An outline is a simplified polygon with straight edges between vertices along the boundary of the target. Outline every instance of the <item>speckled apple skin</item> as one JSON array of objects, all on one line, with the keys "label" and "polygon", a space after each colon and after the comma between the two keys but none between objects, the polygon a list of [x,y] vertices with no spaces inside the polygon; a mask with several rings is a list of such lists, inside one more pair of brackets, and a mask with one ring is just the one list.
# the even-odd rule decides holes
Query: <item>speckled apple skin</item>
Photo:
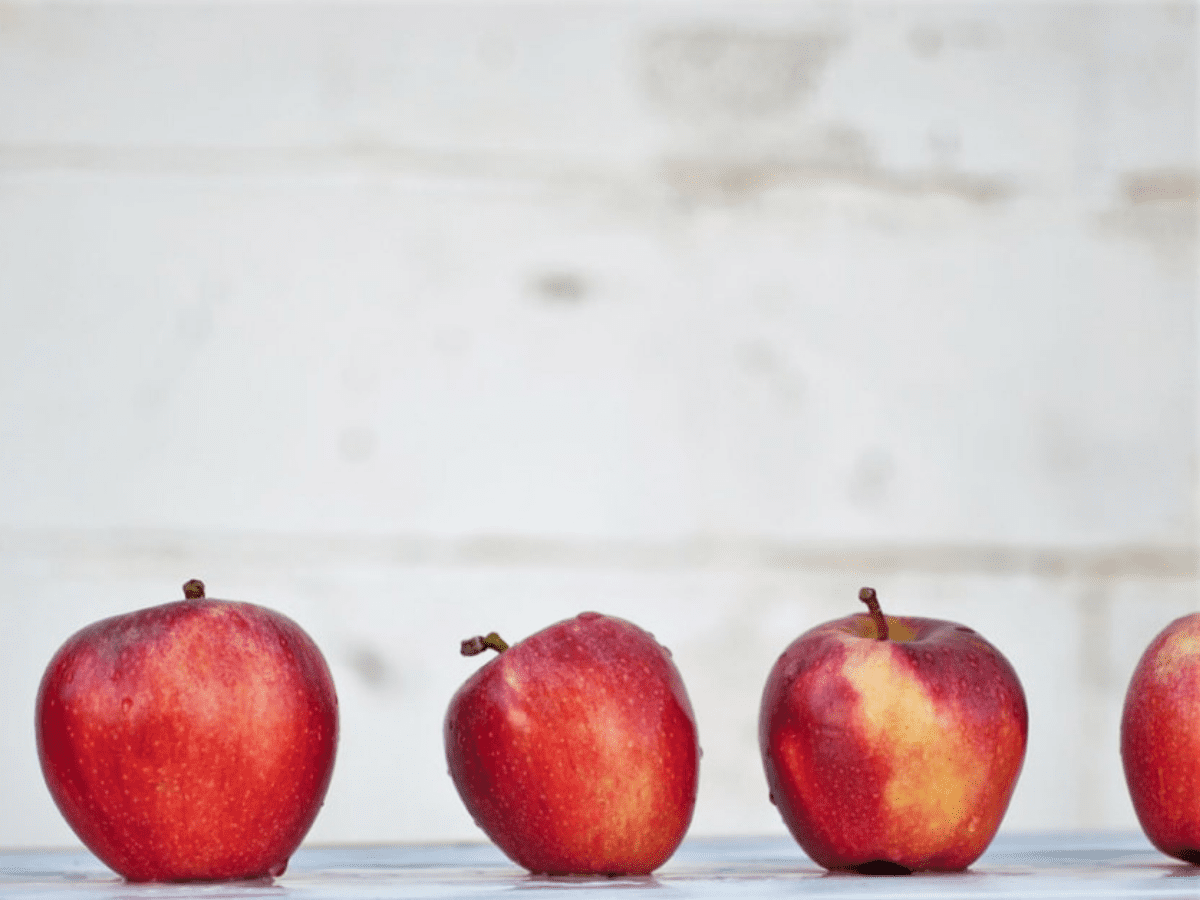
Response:
[{"label": "speckled apple skin", "polygon": [[1134,671],[1125,698],[1121,728],[1121,755],[1127,782],[1136,815],[1147,837],[1162,853],[1200,866],[1200,612],[1176,619],[1150,643]]},{"label": "speckled apple skin", "polygon": [[667,651],[649,633],[622,619],[589,613],[551,626],[502,652],[473,674],[453,697],[445,721],[444,737],[450,775],[475,822],[512,861],[536,874],[650,874],[670,857],[684,837],[692,817],[697,792],[699,748],[693,712],[680,676]]},{"label": "speckled apple skin", "polygon": [[887,616],[890,632],[908,640],[876,640],[877,630],[869,615],[861,614],[823,624],[798,637],[780,657],[766,682],[760,712],[760,746],[771,797],[796,841],[816,863],[834,870],[883,861],[917,871],[955,871],[965,869],[982,854],[999,828],[1022,767],[1027,739],[1027,706],[1017,674],[1001,653],[974,631],[948,621]]},{"label": "speckled apple skin", "polygon": [[102,861],[129,881],[233,880],[280,875],[317,815],[332,776],[338,733],[338,702],[330,672],[318,648],[303,630],[284,615],[250,604],[201,599],[165,604],[96,622],[73,635],[53,657],[42,680],[36,702],[36,740],[43,773],[53,799],[82,842]]}]

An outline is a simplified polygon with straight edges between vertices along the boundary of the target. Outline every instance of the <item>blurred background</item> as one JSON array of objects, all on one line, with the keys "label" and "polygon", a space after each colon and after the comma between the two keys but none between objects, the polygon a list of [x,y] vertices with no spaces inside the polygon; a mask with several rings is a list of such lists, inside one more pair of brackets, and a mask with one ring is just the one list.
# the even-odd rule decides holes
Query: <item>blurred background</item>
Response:
[{"label": "blurred background", "polygon": [[445,775],[441,719],[452,692],[481,662],[457,655],[460,639],[493,628],[512,641],[588,608],[633,619],[670,647],[694,700],[704,753],[693,834],[784,833],[765,787],[754,730],[764,678],[787,642],[818,622],[859,611],[858,587],[875,586],[888,612],[957,619],[981,632],[1009,657],[1025,682],[1031,718],[1028,756],[1005,829],[1136,828],[1117,757],[1117,728],[1126,682],[1146,643],[1173,618],[1198,609],[1197,12],[1195,3],[806,3],[4,2],[0,2],[0,816],[0,846],[73,844],[42,783],[33,746],[33,696],[47,660],[70,633],[98,618],[179,598],[184,580],[202,577],[213,596],[271,605],[298,620],[325,650],[340,692],[343,740],[333,783],[312,842],[481,839]]}]

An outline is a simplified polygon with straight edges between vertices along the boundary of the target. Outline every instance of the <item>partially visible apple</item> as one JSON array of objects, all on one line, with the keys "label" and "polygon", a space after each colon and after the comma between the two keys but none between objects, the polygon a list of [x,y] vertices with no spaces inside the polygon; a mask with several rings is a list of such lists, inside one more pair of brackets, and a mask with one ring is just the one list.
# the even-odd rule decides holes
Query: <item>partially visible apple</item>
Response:
[{"label": "partially visible apple", "polygon": [[1178,618],[1159,633],[1146,649],[1134,671],[1126,695],[1120,732],[1122,761],[1132,802],[1139,821],[1150,842],[1165,854],[1200,866],[1200,612]]},{"label": "partially visible apple", "polygon": [[648,633],[624,620],[590,612],[548,627],[510,648],[495,633],[463,642],[463,655],[475,655],[490,647],[500,654],[474,673],[452,698],[445,720],[444,736],[450,775],[474,821],[510,859],[534,873],[611,875],[651,873],[674,853],[690,824],[697,793],[699,748],[693,713],[682,680],[667,651]]},{"label": "partially visible apple", "polygon": [[331,779],[338,734],[338,706],[332,678],[318,647],[296,623],[276,612],[251,604],[205,599],[203,583],[193,580],[183,586],[186,599],[98,621],[71,636],[52,658],[42,680],[36,702],[36,741],[46,785],[69,825],[95,856],[130,881],[232,880],[280,875],[315,819]]},{"label": "partially visible apple", "polygon": [[1027,708],[1019,678],[1002,654],[973,630],[948,621],[882,615],[874,590],[865,587],[859,595],[870,611],[816,626],[799,637],[784,651],[769,675],[762,699],[759,724],[760,746],[771,798],[794,837],[812,860],[829,869],[849,869],[868,874],[906,874],[916,870],[962,871],[981,855],[995,834],[1008,805],[1023,762],[1027,733]]}]

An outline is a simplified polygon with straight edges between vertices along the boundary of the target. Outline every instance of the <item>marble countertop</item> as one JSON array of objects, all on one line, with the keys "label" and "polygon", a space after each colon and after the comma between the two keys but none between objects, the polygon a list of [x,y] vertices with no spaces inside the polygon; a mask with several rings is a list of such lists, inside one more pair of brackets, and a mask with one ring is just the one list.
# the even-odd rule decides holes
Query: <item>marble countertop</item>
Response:
[{"label": "marble countertop", "polygon": [[1138,833],[1074,832],[1045,834],[1001,833],[986,853],[967,873],[879,877],[827,873],[812,863],[789,837],[690,838],[658,873],[644,878],[548,878],[528,875],[487,844],[304,846],[295,854],[286,874],[273,880],[216,884],[127,885],[84,850],[0,850],[0,896],[8,900],[150,900],[154,898],[271,898],[303,900],[406,900],[410,898],[492,898],[523,891],[560,892],[574,900],[586,900],[632,890],[643,900],[729,897],[767,898],[809,896],[827,898],[886,900],[893,898],[1065,898],[1200,898],[1200,869],[1162,856]]}]

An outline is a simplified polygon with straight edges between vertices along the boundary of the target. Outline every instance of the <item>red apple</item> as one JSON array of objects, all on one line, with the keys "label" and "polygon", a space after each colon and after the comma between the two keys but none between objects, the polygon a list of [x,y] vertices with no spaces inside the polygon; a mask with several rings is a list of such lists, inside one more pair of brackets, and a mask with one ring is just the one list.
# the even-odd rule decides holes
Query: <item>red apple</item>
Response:
[{"label": "red apple", "polygon": [[1200,612],[1175,619],[1150,643],[1135,669],[1125,699],[1121,729],[1121,754],[1130,795],[1140,824],[1153,845],[1168,855],[1200,866]]},{"label": "red apple", "polygon": [[95,856],[130,881],[232,880],[279,875],[314,821],[331,779],[338,733],[337,701],[331,675],[317,646],[297,624],[279,613],[251,604],[205,599],[203,583],[191,580],[183,587],[186,599],[101,620],[72,635],[53,657],[42,679],[36,702],[36,740],[43,773],[52,796],[69,825]]},{"label": "red apple", "polygon": [[668,859],[681,842],[691,820],[697,792],[699,748],[693,713],[682,680],[667,651],[648,633],[626,621],[592,612],[548,627],[510,648],[494,634],[463,642],[464,656],[495,648],[500,654],[474,673],[452,698],[445,721],[444,736],[450,775],[474,821],[510,859],[536,874],[648,874]]},{"label": "red apple", "polygon": [[995,835],[1009,802],[1023,762],[1027,732],[1027,707],[1018,677],[1002,654],[973,630],[948,621],[882,615],[872,588],[859,593],[871,611],[822,624],[801,635],[782,654],[767,679],[760,711],[760,746],[771,798],[794,837],[812,860],[829,869],[850,869],[869,874],[904,874],[915,870],[962,871],[980,856]]}]

